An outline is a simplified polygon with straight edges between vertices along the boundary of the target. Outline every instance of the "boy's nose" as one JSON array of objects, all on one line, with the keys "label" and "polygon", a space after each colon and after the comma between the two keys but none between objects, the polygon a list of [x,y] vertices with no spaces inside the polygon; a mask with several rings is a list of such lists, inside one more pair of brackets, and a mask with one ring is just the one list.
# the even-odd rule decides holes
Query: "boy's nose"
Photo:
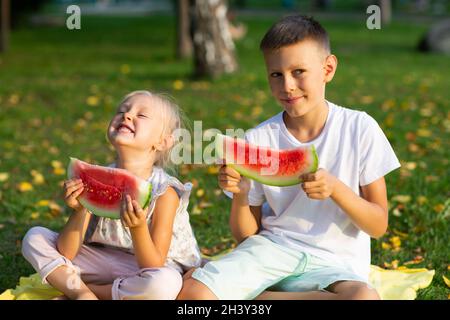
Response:
[{"label": "boy's nose", "polygon": [[291,77],[284,77],[283,86],[284,91],[286,92],[290,92],[295,90],[295,85],[296,87],[295,80]]}]

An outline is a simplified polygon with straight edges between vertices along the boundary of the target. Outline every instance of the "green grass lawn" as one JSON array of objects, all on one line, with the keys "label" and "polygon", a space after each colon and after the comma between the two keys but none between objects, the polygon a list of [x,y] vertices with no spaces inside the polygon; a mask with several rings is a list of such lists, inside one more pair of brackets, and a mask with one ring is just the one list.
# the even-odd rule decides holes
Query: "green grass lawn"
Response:
[{"label": "green grass lawn", "polygon": [[[258,50],[259,39],[274,20],[268,18],[245,20],[249,30],[247,37],[237,43],[240,71],[215,81],[193,80],[190,76],[192,68],[190,60],[178,61],[174,58],[174,19],[169,17],[107,18],[82,17],[82,31],[69,31],[64,28],[23,28],[12,33],[10,51],[0,57],[0,290],[15,286],[20,276],[35,272],[22,257],[20,251],[22,237],[30,227],[40,224],[56,230],[62,227],[69,213],[60,197],[65,172],[58,167],[66,168],[70,156],[101,164],[111,163],[114,155],[105,138],[106,127],[121,96],[133,90],[143,88],[171,93],[182,107],[190,120],[203,120],[203,128],[250,128],[280,111],[268,90],[262,58]],[[450,58],[439,55],[426,55],[415,52],[415,45],[427,27],[410,24],[394,24],[379,31],[370,31],[365,28],[365,21],[322,21],[330,33],[333,50],[340,60],[335,80],[327,87],[327,98],[335,103],[368,112],[379,122],[404,166],[387,177],[390,206],[390,226],[385,236],[372,242],[372,263],[387,268],[405,266],[411,268],[424,267],[437,270],[432,285],[419,292],[418,299],[447,299],[450,292],[441,276],[450,277],[449,220],[449,149],[450,112],[448,96],[449,81],[443,70],[448,70]],[[218,188],[212,167],[198,165],[180,167],[180,180],[193,182],[195,187],[190,206],[192,224],[203,252],[210,254],[218,253],[234,245],[228,226],[229,202]],[[21,182],[31,183],[32,190],[20,192]]]}]

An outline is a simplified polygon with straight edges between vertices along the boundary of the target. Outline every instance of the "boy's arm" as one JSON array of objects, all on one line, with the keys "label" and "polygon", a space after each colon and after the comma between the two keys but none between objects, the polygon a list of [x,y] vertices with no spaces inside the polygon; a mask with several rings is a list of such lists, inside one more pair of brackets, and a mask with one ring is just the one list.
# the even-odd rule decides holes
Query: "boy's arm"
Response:
[{"label": "boy's arm", "polygon": [[323,169],[319,169],[316,173],[303,176],[304,182],[301,186],[309,198],[320,200],[329,197],[346,213],[356,226],[374,238],[380,238],[386,231],[388,223],[388,208],[386,187],[384,177],[382,177],[375,181],[367,185],[361,187],[362,196],[358,195],[341,181]]},{"label": "boy's arm", "polygon": [[247,193],[242,194],[234,194],[232,202],[230,217],[229,221],[232,235],[239,243],[246,239],[248,237],[255,234],[259,231],[261,223],[261,206],[249,206]]},{"label": "boy's arm", "polygon": [[248,196],[250,189],[250,181],[246,178],[241,176],[237,171],[223,164],[219,170],[218,181],[220,187],[224,190],[233,193],[233,197],[229,222],[233,237],[240,243],[248,237],[257,233],[259,230],[261,223],[261,206],[249,206]]},{"label": "boy's arm", "polygon": [[386,187],[384,177],[382,177],[377,180],[367,185],[361,187],[362,196],[361,197],[357,195],[347,186],[339,180],[336,185],[335,192],[330,196],[342,210],[344,210],[356,226],[374,238],[380,238],[386,232],[388,224],[388,207]]}]

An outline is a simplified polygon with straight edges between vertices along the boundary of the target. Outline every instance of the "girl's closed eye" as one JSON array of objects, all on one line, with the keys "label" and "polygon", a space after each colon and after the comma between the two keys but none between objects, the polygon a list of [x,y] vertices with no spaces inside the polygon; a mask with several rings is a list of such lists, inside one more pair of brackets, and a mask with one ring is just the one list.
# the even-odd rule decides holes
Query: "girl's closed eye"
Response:
[{"label": "girl's closed eye", "polygon": [[138,117],[143,118],[148,118],[148,116],[144,114],[138,114]]}]

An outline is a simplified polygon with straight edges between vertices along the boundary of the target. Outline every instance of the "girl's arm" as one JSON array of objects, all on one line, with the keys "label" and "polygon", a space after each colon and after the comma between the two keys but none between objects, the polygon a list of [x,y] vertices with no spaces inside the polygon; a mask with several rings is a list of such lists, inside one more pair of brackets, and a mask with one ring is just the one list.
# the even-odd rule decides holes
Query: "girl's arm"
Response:
[{"label": "girl's arm", "polygon": [[73,212],[68,221],[59,235],[57,241],[57,249],[61,254],[70,260],[74,259],[78,252],[83,242],[86,231],[92,214],[82,206],[78,199],[84,189],[83,183],[81,179],[70,179],[65,181],[64,180],[63,190],[64,200],[67,206],[73,209]]},{"label": "girl's arm", "polygon": [[362,196],[358,195],[341,181],[323,169],[319,169],[316,173],[303,176],[305,182],[301,186],[309,198],[321,200],[329,197],[346,213],[356,226],[374,238],[378,238],[384,235],[387,229],[388,223],[388,207],[386,186],[384,176],[367,185],[361,187],[361,192]]},{"label": "girl's arm", "polygon": [[157,199],[150,226],[147,225],[145,212],[141,209],[137,203],[132,204],[137,219],[133,221],[133,216],[128,217],[124,217],[125,224],[130,227],[130,231],[132,238],[136,259],[140,268],[152,268],[164,266],[170,245],[173,232],[173,224],[177,209],[179,205],[179,198],[177,193],[172,187],[168,187],[167,191]]},{"label": "girl's arm", "polygon": [[68,221],[59,235],[57,241],[57,248],[59,252],[69,260],[73,260],[74,259],[83,243],[85,234],[91,217],[91,213],[85,208],[80,208],[82,209],[77,210],[70,216]]},{"label": "girl's arm", "polygon": [[261,206],[249,206],[248,201],[248,193],[235,193],[233,197],[230,216],[229,222],[232,234],[238,243],[242,242],[244,240],[248,237],[255,234],[259,231],[261,223]]}]

